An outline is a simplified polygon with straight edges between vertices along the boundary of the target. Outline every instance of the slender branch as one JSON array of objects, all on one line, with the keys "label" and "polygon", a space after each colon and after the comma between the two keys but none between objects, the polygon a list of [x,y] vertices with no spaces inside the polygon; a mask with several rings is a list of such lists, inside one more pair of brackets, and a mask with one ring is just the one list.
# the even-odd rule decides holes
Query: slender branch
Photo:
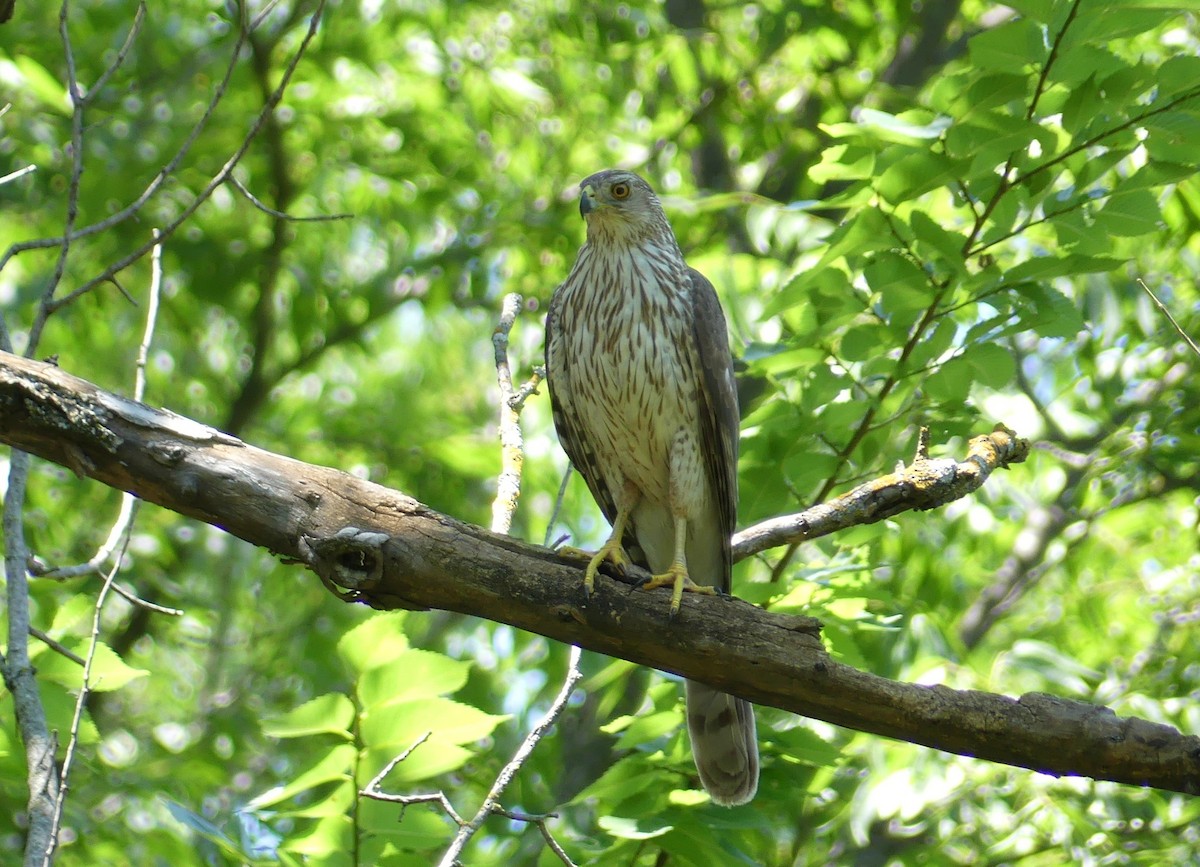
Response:
[{"label": "slender branch", "polygon": [[[122,497],[119,513],[106,540],[92,557],[84,563],[69,567],[49,568],[36,557],[30,557],[29,570],[35,575],[56,580],[98,573],[104,569],[119,547],[123,548],[137,510],[137,498],[126,492]],[[145,372],[149,350],[156,326],[162,282],[161,243],[154,247],[152,255],[152,273],[148,296],[146,320],[135,366],[134,399],[143,400],[146,385]],[[181,610],[160,606],[142,599],[114,582],[109,582],[116,593],[132,603],[159,613],[175,616],[184,614]],[[153,234],[158,239],[159,233],[154,229]]]},{"label": "slender branch", "polygon": [[14,171],[6,175],[0,176],[0,186],[16,180],[37,170],[37,165],[31,164]]},{"label": "slender branch", "polygon": [[[188,205],[181,210],[177,217],[161,229],[161,237],[170,237],[212,194],[230,175],[279,104],[299,63],[317,31],[325,5],[325,0],[321,0],[312,16],[309,28],[288,64],[279,83],[268,99],[238,147],[222,167]],[[155,238],[142,245],[113,264],[55,303],[56,309],[70,303],[120,272],[149,252],[159,240]]]},{"label": "slender branch", "polygon": [[401,795],[384,792],[381,783],[396,766],[407,759],[414,751],[431,737],[433,731],[426,731],[413,742],[408,748],[388,762],[364,788],[359,791],[359,795],[370,799],[400,804],[404,806],[419,803],[438,803],[457,825],[461,827],[465,822],[455,810],[444,792],[426,793]]},{"label": "slender branch", "polygon": [[226,180],[232,186],[260,211],[278,220],[290,222],[322,222],[352,219],[355,214],[347,213],[340,213],[329,215],[316,215],[304,217],[294,216],[270,207],[259,199],[239,181],[232,173]]},{"label": "slender branch", "polygon": [[499,811],[499,798],[542,738],[562,713],[576,685],[582,676],[579,666],[581,647],[572,646],[567,675],[558,695],[547,712],[528,734],[511,759],[501,771],[479,810],[471,820],[461,826],[439,863],[439,867],[454,867],[467,842],[482,826],[489,815]]},{"label": "slender branch", "polygon": [[52,275],[42,293],[28,336],[26,351],[27,357],[33,357],[39,345],[42,332],[49,317],[55,310],[55,295],[64,274],[71,244],[71,234],[78,216],[79,191],[83,170],[83,115],[85,102],[79,86],[68,26],[68,0],[63,0],[59,16],[59,30],[67,71],[67,88],[72,107],[71,126],[71,169],[66,198],[66,214],[64,222],[64,231]]},{"label": "slender branch", "polygon": [[584,597],[580,564],[555,552],[457,521],[402,494],[343,473],[268,453],[193,421],[108,393],[49,364],[0,354],[0,442],[80,470],[85,475],[208,523],[310,568],[353,598],[380,608],[435,608],[480,616],[567,643],[696,680],[750,700],[863,731],[1053,774],[1070,774],[1200,794],[1200,738],[1137,718],[1120,718],[1104,707],[1037,694],[1017,698],[898,682],[855,669],[830,657],[820,641],[817,621],[767,611],[734,599],[701,596],[689,599],[674,621],[667,621],[667,593],[635,590],[636,573],[621,581],[601,572],[593,596]]},{"label": "slender branch", "polygon": [[551,813],[543,815],[531,815],[516,811],[504,809],[497,806],[492,811],[495,815],[500,815],[513,820],[534,824],[538,827],[547,844],[557,857],[568,867],[577,867],[550,832],[547,823],[548,818],[558,818],[558,813]]},{"label": "slender branch", "polygon": [[59,654],[77,664],[83,667],[85,660],[41,630],[31,625],[29,628],[29,634],[43,643]]},{"label": "slender branch", "polygon": [[107,574],[93,608],[93,617],[87,654],[85,658],[82,677],[72,719],[69,738],[59,777],[59,785],[55,801],[50,838],[41,861],[42,867],[50,867],[59,832],[66,795],[69,787],[69,776],[72,768],[85,706],[92,687],[92,668],[100,641],[101,619],[102,610],[117,573],[131,534],[131,528],[127,528],[121,549]]},{"label": "slender branch", "polygon": [[1025,119],[1030,122],[1036,114],[1036,109],[1041,97],[1044,93],[1049,74],[1059,56],[1062,44],[1067,32],[1074,21],[1079,11],[1081,0],[1074,0],[1062,25],[1057,31],[1045,63],[1042,65],[1032,98],[1027,109]]},{"label": "slender branch", "polygon": [[17,725],[25,750],[28,793],[27,820],[28,824],[24,860],[25,867],[41,867],[42,855],[53,842],[54,813],[58,784],[55,762],[58,741],[49,731],[33,668],[28,653],[30,622],[29,594],[26,569],[27,551],[24,534],[23,511],[30,459],[26,452],[14,450],[11,455],[8,485],[4,498],[3,527],[4,534],[7,616],[8,622],[7,655],[0,658],[4,684],[12,695]]},{"label": "slender branch", "polygon": [[[274,111],[293,68],[316,29],[311,29],[278,87],[273,91],[271,86],[272,56],[279,42],[254,36],[249,39],[251,64],[255,80],[264,103],[270,109],[260,116],[261,126],[275,203],[271,242],[263,252],[257,298],[253,310],[249,368],[231,405],[225,424],[227,430],[237,433],[244,427],[270,391],[268,369],[276,342],[278,328],[277,301],[285,253],[292,239],[290,221],[285,215],[296,194],[282,128]],[[298,14],[299,5],[293,7],[292,14]],[[225,179],[234,178],[231,170]],[[316,15],[311,26],[316,27]]]},{"label": "slender branch", "polygon": [[138,351],[135,369],[134,399],[140,401],[144,399],[146,384],[146,369],[149,351],[156,326],[162,285],[162,246],[160,242],[161,236],[157,229],[152,229],[152,236],[155,241],[151,257],[151,281],[149,286],[146,321]]},{"label": "slender branch", "polygon": [[114,59],[88,90],[87,101],[91,101],[107,84],[110,78],[118,71],[125,61],[144,24],[146,12],[146,5],[145,0],[139,0],[138,7],[126,38]]},{"label": "slender branch", "polygon": [[1200,357],[1200,348],[1192,338],[1186,333],[1173,316],[1169,310],[1142,279],[1138,278],[1137,282],[1149,296],[1160,311],[1168,320],[1180,336],[1197,356]]},{"label": "slender branch", "polygon": [[524,461],[523,438],[519,421],[519,410],[514,404],[515,395],[508,355],[508,338],[524,299],[519,294],[510,293],[504,297],[499,322],[493,333],[494,358],[500,395],[499,406],[499,431],[501,447],[501,471],[497,481],[497,492],[492,507],[491,531],[504,534],[509,532],[520,495],[522,470]]},{"label": "slender branch", "polygon": [[858,525],[874,523],[905,511],[937,508],[980,488],[993,471],[1025,460],[1029,444],[1000,424],[993,433],[971,439],[965,460],[917,458],[909,467],[863,484],[841,496],[798,513],[769,519],[735,534],[733,542],[734,562],[784,544],[792,546]]},{"label": "slender branch", "polygon": [[0,258],[0,272],[14,255],[33,249],[42,249],[61,245],[65,241],[72,241],[102,232],[137,215],[142,208],[175,172],[209,121],[227,90],[239,60],[242,48],[248,35],[244,28],[240,30],[221,81],[217,84],[204,112],[174,155],[159,171],[143,191],[126,207],[104,219],[59,237],[36,239],[11,245]]},{"label": "slender branch", "polygon": [[519,387],[508,402],[515,411],[520,411],[529,396],[540,393],[536,390],[545,378],[546,372],[544,366],[539,365],[534,367],[533,372],[528,380]]},{"label": "slender branch", "polygon": [[[854,451],[870,431],[881,406],[898,384],[903,380],[907,363],[931,324],[939,316],[939,308],[950,287],[949,282],[936,281],[931,274],[929,278],[934,294],[929,304],[911,330],[888,376],[881,385],[849,438],[836,453],[836,462],[813,500],[819,506],[839,483],[840,476]],[[799,549],[799,541],[792,541],[778,562],[772,568],[770,581],[775,582],[781,579],[784,572]],[[898,233],[888,214],[892,233],[913,259],[918,259]]]}]

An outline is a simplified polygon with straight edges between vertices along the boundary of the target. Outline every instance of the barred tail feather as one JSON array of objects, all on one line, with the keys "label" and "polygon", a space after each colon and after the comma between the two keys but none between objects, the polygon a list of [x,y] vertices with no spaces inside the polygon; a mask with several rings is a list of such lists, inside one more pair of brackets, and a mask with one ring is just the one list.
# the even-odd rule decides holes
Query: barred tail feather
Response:
[{"label": "barred tail feather", "polygon": [[731,807],[746,803],[754,797],[758,786],[759,762],[753,708],[747,701],[720,692],[704,684],[687,680],[685,688],[687,719],[694,759],[702,784],[716,804]]}]

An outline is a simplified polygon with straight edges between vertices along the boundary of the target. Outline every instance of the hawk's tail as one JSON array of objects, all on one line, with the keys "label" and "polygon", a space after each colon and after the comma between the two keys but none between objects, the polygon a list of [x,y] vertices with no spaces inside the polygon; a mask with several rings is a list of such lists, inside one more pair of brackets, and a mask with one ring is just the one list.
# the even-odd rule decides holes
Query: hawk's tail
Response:
[{"label": "hawk's tail", "polygon": [[697,682],[687,681],[685,690],[687,719],[693,754],[702,784],[717,805],[734,806],[746,803],[754,797],[758,786],[759,762],[753,708],[749,703]]}]

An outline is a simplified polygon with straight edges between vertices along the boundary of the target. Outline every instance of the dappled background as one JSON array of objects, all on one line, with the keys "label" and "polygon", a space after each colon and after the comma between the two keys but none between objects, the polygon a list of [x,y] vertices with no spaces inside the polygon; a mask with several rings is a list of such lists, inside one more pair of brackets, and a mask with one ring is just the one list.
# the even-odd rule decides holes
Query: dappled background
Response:
[{"label": "dappled background", "polygon": [[[317,5],[152,4],[111,77],[138,7],[113,0],[69,8],[70,58],[85,94],[76,228],[105,224],[72,242],[56,297],[79,290],[165,229],[159,323],[148,357],[146,400],[293,457],[358,473],[466,521],[488,524],[500,465],[492,333],[506,292],[525,297],[509,346],[518,383],[541,362],[544,305],[583,241],[575,184],[601,167],[632,167],[658,189],[686,256],[717,285],[744,368],[740,527],[819,502],[912,458],[920,426],[931,429],[934,456],[962,455],[966,439],[1002,422],[1038,444],[1031,457],[968,499],[747,561],[735,571],[734,592],[766,607],[822,617],[827,645],[840,660],[887,677],[1005,693],[1043,691],[1199,732],[1200,389],[1196,355],[1149,293],[1193,336],[1200,333],[1199,65],[1195,17],[1134,2],[720,3],[330,3],[285,92],[226,183],[206,189],[237,150],[296,55]],[[118,581],[142,597],[185,612],[174,618],[113,598],[102,611],[102,678],[89,699],[65,813],[60,864],[431,863],[454,831],[440,808],[358,802],[352,792],[426,731],[434,732],[384,783],[389,792],[441,791],[468,817],[562,682],[568,648],[491,622],[439,612],[377,614],[336,602],[312,575],[212,529],[149,505],[139,511]],[[677,683],[628,663],[585,654],[583,685],[503,800],[511,810],[560,813],[548,826],[575,863],[646,865],[881,863],[1183,863],[1200,856],[1194,801],[1178,795],[989,765],[761,709],[762,784],[751,806],[722,811],[696,791]],[[63,235],[73,183],[72,110],[58,8],[22,0],[0,34],[0,176],[37,166],[0,186],[0,313],[16,351],[23,352],[62,249],[7,246]],[[130,394],[152,272],[147,254],[51,315],[34,353],[109,389]],[[608,530],[577,475],[555,509],[565,465],[542,393],[522,409],[526,462],[514,536],[597,544]],[[25,507],[27,541],[38,558],[55,567],[89,559],[117,517],[119,494],[35,461]],[[98,577],[32,581],[33,624],[69,648],[86,650]],[[14,859],[22,847],[25,764],[6,693],[0,711],[0,847]],[[493,816],[467,850],[466,864],[558,864],[535,827]],[[36,640],[31,646],[51,726],[66,743],[81,669]]]}]

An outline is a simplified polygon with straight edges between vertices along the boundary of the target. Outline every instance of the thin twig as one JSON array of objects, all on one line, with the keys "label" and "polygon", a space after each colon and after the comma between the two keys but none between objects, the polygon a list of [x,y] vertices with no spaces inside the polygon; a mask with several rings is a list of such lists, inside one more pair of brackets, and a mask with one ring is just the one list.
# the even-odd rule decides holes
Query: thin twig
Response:
[{"label": "thin twig", "polygon": [[1200,348],[1182,328],[1168,309],[1141,278],[1136,281],[1144,290],[1195,354],[1200,358]]},{"label": "thin twig", "polygon": [[79,730],[86,701],[91,691],[91,672],[99,640],[102,610],[109,591],[112,587],[131,534],[131,528],[126,533],[120,550],[111,568],[107,573],[93,609],[93,619],[87,655],[84,659],[84,669],[75,707],[68,741],[62,765],[54,808],[50,839],[45,850],[42,862],[43,867],[50,867],[61,821],[62,813],[69,784],[69,778],[78,741]]},{"label": "thin twig", "polygon": [[61,237],[36,239],[11,245],[0,258],[0,272],[14,255],[33,249],[42,249],[61,245],[65,241],[73,241],[99,233],[126,221],[139,213],[142,208],[161,187],[175,172],[209,121],[226,92],[236,69],[248,33],[240,28],[222,79],[217,85],[203,113],[172,158],[163,166],[135,200],[124,208],[104,219],[73,232],[68,231]]},{"label": "thin twig", "polygon": [[[54,580],[59,580],[102,572],[121,544],[134,519],[139,501],[132,494],[123,493],[119,513],[105,542],[87,562],[73,566],[48,569],[36,558],[30,558],[29,567],[34,574]],[[139,348],[135,371],[134,400],[142,401],[145,393],[145,367],[156,324],[162,282],[161,245],[156,245],[151,259],[152,267],[146,322]],[[130,602],[157,612],[177,616],[182,615],[182,611],[157,605],[142,599],[115,583],[112,589]],[[159,237],[157,230],[153,230],[154,237]]]},{"label": "thin twig", "polygon": [[31,625],[29,628],[29,634],[41,641],[53,650],[68,659],[82,666],[85,660],[41,630]]},{"label": "thin twig", "polygon": [[269,0],[250,24],[249,28],[251,32],[256,31],[261,24],[265,19],[279,4],[280,0]]},{"label": "thin twig", "polygon": [[[309,28],[296,51],[286,67],[279,83],[268,99],[235,152],[197,195],[195,199],[184,208],[174,220],[164,226],[161,231],[163,238],[171,236],[212,194],[229,177],[278,105],[310,43],[315,36],[325,5],[325,0],[321,0],[312,16]],[[159,241],[155,239],[139,247],[57,302],[56,306],[60,307],[71,302],[112,277],[147,253]]]},{"label": "thin twig", "polygon": [[359,791],[359,795],[370,799],[399,804],[405,807],[418,803],[438,803],[460,828],[465,822],[455,810],[443,791],[403,795],[384,792],[381,787],[384,779],[398,764],[406,760],[417,748],[431,737],[433,731],[426,731],[404,751],[393,759],[363,788]]},{"label": "thin twig", "polygon": [[317,215],[304,217],[294,216],[272,208],[260,200],[231,174],[226,181],[231,185],[258,209],[274,218],[290,222],[311,222],[332,221],[350,219],[355,216],[350,213],[341,213],[330,215]]},{"label": "thin twig", "polygon": [[162,246],[160,242],[161,235],[157,229],[152,229],[152,236],[155,241],[151,257],[151,279],[148,296],[146,324],[139,347],[135,369],[134,401],[143,401],[146,387],[146,370],[148,354],[155,330],[161,292],[162,278]]},{"label": "thin twig", "polygon": [[550,813],[542,815],[532,815],[504,809],[498,806],[493,808],[492,812],[516,821],[520,821],[536,825],[539,829],[548,845],[551,849],[567,867],[577,867],[574,863],[549,831],[546,819],[559,817],[557,813]]},{"label": "thin twig", "polygon": [[568,533],[552,544],[552,535],[554,527],[561,513],[567,489],[573,470],[569,463],[557,491],[554,507],[547,525],[543,543],[545,547],[555,548],[570,537]]},{"label": "thin twig", "polygon": [[54,296],[65,272],[74,226],[78,217],[79,190],[83,171],[83,115],[85,102],[79,87],[74,56],[69,34],[68,21],[69,0],[63,0],[59,16],[59,31],[62,42],[67,72],[67,87],[72,106],[71,129],[71,172],[67,190],[64,229],[59,251],[51,277],[43,291],[28,337],[26,352],[27,357],[33,357],[36,351],[47,320],[54,310]]},{"label": "thin twig", "polygon": [[135,16],[125,40],[114,59],[89,89],[87,101],[91,101],[107,85],[108,81],[119,69],[124,63],[133,44],[140,32],[145,19],[146,9],[145,0],[140,0]]},{"label": "thin twig", "polygon": [[0,186],[16,180],[37,170],[37,165],[31,164],[0,177]]},{"label": "thin twig", "polygon": [[518,748],[513,757],[501,771],[476,815],[468,822],[462,825],[439,863],[439,867],[454,867],[467,842],[482,826],[487,817],[499,808],[499,798],[529,757],[536,746],[562,713],[576,685],[582,676],[579,666],[581,651],[578,646],[572,646],[570,654],[567,674],[558,695],[545,715],[532,729]]},{"label": "thin twig", "polygon": [[509,400],[509,404],[515,411],[520,411],[528,397],[533,394],[538,394],[537,388],[545,378],[546,374],[544,366],[539,365],[534,367],[532,375],[516,392]]},{"label": "thin twig", "polygon": [[522,298],[518,293],[509,293],[503,299],[501,316],[493,334],[494,357],[500,394],[499,429],[501,448],[501,471],[497,480],[497,492],[493,502],[491,529],[495,533],[508,534],[521,492],[521,478],[524,458],[522,434],[519,419],[519,408],[513,405],[515,394],[508,354],[509,335],[521,308]]}]

